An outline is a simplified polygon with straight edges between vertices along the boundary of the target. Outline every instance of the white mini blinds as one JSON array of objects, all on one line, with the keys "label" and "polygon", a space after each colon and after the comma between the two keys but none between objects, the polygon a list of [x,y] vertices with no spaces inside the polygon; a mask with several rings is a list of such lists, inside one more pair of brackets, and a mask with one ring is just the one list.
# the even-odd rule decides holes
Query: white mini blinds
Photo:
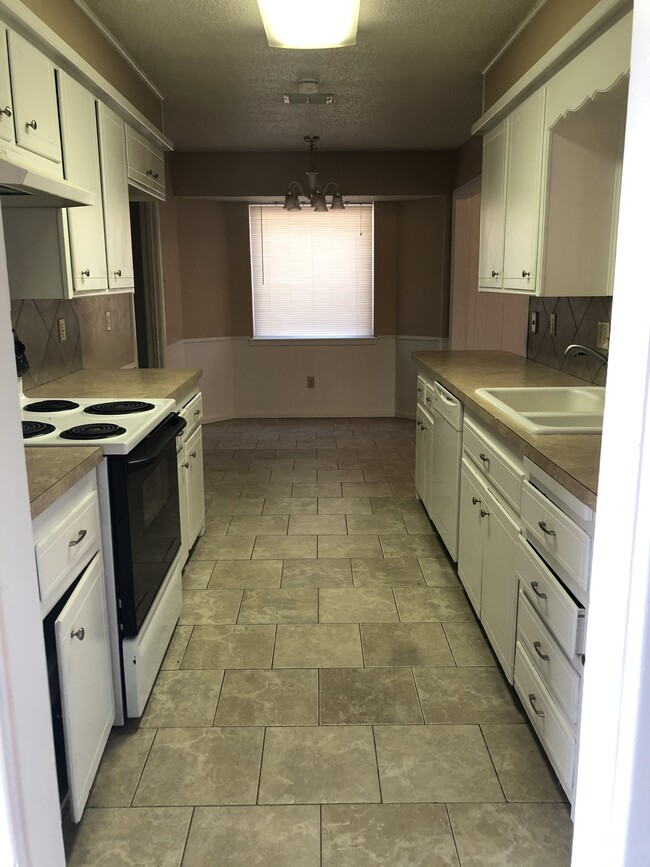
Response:
[{"label": "white mini blinds", "polygon": [[360,338],[373,336],[373,209],[371,205],[346,205],[344,210],[318,212],[305,208],[290,213],[276,205],[253,205],[249,206],[253,303],[254,337],[263,339],[336,338]]}]

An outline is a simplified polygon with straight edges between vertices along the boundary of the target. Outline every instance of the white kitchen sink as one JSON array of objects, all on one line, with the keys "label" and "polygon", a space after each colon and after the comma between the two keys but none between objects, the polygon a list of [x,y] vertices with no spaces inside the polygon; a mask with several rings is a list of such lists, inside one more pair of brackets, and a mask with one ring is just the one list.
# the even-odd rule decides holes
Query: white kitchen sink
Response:
[{"label": "white kitchen sink", "polygon": [[570,387],[539,387],[485,388],[477,389],[476,394],[513,419],[516,423],[537,434],[574,433],[601,433],[605,395],[605,388],[596,386]]}]

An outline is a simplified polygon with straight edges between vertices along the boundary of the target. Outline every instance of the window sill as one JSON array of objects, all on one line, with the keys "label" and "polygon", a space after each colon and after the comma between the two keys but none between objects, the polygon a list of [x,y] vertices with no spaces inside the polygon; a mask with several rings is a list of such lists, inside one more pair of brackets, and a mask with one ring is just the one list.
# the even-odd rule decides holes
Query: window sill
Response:
[{"label": "window sill", "polygon": [[249,338],[249,345],[254,346],[337,346],[362,345],[370,345],[378,343],[378,337],[369,337],[367,338],[298,338],[293,339],[289,338],[280,338],[276,339],[262,338]]}]

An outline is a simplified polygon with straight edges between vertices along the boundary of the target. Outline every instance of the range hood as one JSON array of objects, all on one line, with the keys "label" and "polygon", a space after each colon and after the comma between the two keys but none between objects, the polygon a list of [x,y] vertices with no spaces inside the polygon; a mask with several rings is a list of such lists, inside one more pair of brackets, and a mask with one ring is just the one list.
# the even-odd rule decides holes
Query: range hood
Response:
[{"label": "range hood", "polygon": [[34,170],[18,165],[0,157],[0,200],[3,207],[35,207],[64,208],[91,205],[95,203],[96,197],[94,193],[77,187],[65,180],[41,174]]}]

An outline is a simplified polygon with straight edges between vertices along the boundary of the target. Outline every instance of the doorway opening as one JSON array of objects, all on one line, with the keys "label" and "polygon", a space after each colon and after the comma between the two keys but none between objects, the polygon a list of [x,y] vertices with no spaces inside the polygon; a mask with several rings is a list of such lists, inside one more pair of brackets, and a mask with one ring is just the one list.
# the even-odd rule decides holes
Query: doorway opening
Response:
[{"label": "doorway opening", "polygon": [[158,204],[151,202],[131,201],[130,206],[131,234],[134,270],[135,291],[133,296],[136,337],[137,361],[139,368],[163,368],[165,364],[165,330],[162,287],[162,274],[160,248]]}]

